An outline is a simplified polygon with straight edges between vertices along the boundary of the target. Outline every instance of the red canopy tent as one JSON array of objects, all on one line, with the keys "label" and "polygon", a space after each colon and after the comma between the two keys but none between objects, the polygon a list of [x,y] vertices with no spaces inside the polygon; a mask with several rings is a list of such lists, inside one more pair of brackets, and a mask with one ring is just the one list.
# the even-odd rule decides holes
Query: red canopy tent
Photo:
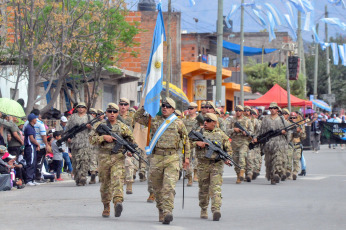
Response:
[{"label": "red canopy tent", "polygon": [[[277,84],[275,84],[270,90],[261,97],[255,100],[249,100],[244,102],[244,105],[251,106],[269,106],[271,102],[277,102],[278,106],[283,107],[287,107],[288,102],[287,101],[287,91]],[[291,106],[312,106],[312,102],[306,100],[300,99],[292,95],[291,96]]]}]

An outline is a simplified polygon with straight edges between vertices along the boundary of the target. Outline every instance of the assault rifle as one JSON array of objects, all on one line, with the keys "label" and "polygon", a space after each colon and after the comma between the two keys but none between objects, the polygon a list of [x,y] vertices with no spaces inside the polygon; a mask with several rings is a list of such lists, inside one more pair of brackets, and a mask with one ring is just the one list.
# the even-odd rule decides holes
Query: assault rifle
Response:
[{"label": "assault rifle", "polygon": [[120,148],[123,147],[126,149],[123,151],[123,155],[124,154],[128,151],[132,153],[134,158],[139,161],[140,161],[140,159],[146,163],[148,165],[149,165],[148,161],[142,157],[140,152],[135,148],[139,147],[135,144],[130,143],[117,134],[111,131],[111,128],[109,127],[105,124],[101,124],[97,127],[96,132],[100,135],[109,135],[116,139],[116,143],[113,149],[112,148],[112,153],[117,153]]},{"label": "assault rifle", "polygon": [[235,127],[240,129],[242,131],[246,133],[246,137],[247,136],[252,138],[253,136],[250,134],[248,130],[241,126],[242,125],[238,122],[235,122]]},{"label": "assault rifle", "polygon": [[99,121],[100,117],[101,116],[98,116],[96,117],[90,121],[86,123],[84,123],[80,125],[76,125],[64,133],[61,139],[56,142],[57,146],[59,147],[61,146],[63,142],[65,142],[69,139],[71,139],[75,137],[77,133],[81,132],[87,129],[87,125],[89,124],[92,125]]},{"label": "assault rifle", "polygon": [[[292,124],[281,129],[274,130],[270,130],[267,132],[263,134],[262,134],[257,138],[257,142],[249,144],[249,148],[250,150],[254,148],[256,145],[260,144],[264,144],[270,140],[271,138],[276,137],[281,135],[283,130],[287,131],[292,129],[296,127],[297,126],[305,124],[307,122],[302,122],[307,120],[306,119],[293,123]],[[303,124],[298,124],[301,123]]]},{"label": "assault rifle", "polygon": [[207,143],[208,147],[208,150],[206,155],[204,156],[207,158],[211,159],[212,155],[214,152],[218,154],[218,156],[216,159],[216,160],[220,159],[224,161],[228,160],[231,162],[230,166],[232,166],[232,164],[240,168],[240,166],[236,163],[234,162],[233,158],[226,153],[217,142],[206,139],[201,133],[194,130],[190,130],[192,131],[188,134],[189,138],[193,140],[198,140]]}]

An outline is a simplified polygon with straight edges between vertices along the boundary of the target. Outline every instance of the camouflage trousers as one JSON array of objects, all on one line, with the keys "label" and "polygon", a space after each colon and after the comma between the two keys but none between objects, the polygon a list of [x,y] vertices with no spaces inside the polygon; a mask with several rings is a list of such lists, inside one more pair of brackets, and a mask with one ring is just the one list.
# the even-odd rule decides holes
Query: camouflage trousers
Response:
[{"label": "camouflage trousers", "polygon": [[88,148],[82,148],[80,149],[72,149],[71,154],[72,152],[72,165],[73,169],[74,179],[77,185],[81,181],[79,180],[83,180],[86,182],[89,169],[90,171],[90,166],[92,151]]},{"label": "camouflage trousers", "polygon": [[138,161],[133,157],[126,156],[125,161],[125,182],[128,183],[133,183],[134,181],[133,177],[138,169]]},{"label": "camouflage trousers", "polygon": [[292,146],[290,145],[289,144],[287,151],[287,160],[285,166],[287,172],[291,173],[292,171],[293,154],[294,151]]},{"label": "camouflage trousers", "polygon": [[222,202],[221,188],[223,180],[222,177],[224,166],[223,161],[216,162],[205,159],[199,158],[198,161],[197,172],[199,180],[199,206],[203,209],[207,209],[209,204],[209,198],[211,201],[211,210],[212,212],[216,211],[220,211],[221,206]]},{"label": "camouflage trousers", "polygon": [[100,188],[101,198],[103,203],[109,203],[113,200],[114,203],[119,202],[123,202],[123,191],[124,173],[125,169],[124,162],[124,154],[118,154],[100,153],[98,157],[99,169],[99,177],[101,184]]},{"label": "camouflage trousers", "polygon": [[[239,141],[232,140],[231,146],[233,151],[233,156],[232,154],[233,159],[241,168],[245,170],[246,166],[246,156],[249,149],[248,147],[248,143],[247,142],[243,143]],[[237,174],[241,171],[240,170],[238,167],[234,167],[235,170]]]},{"label": "camouflage trousers", "polygon": [[[152,184],[152,181],[150,175],[150,168],[147,164],[146,166],[146,169],[148,177],[147,176],[148,191],[150,194],[155,192],[154,191]],[[152,154],[147,156],[147,159],[150,163],[150,161]]]},{"label": "camouflage trousers", "polygon": [[166,153],[172,155],[160,155],[152,154],[150,161],[150,167],[149,180],[151,180],[156,202],[156,206],[159,210],[163,210],[164,214],[172,212],[174,207],[175,187],[178,180],[179,174],[179,156],[177,152],[175,153],[170,152]]},{"label": "camouflage trousers", "polygon": [[98,165],[97,161],[99,150],[98,148],[92,148],[91,150],[92,154],[91,152],[90,165],[90,171],[98,171]]},{"label": "camouflage trousers", "polygon": [[277,175],[281,178],[281,176],[286,174],[286,170],[284,165],[287,157],[285,154],[286,154],[286,149],[282,148],[277,148],[276,151],[266,152],[265,155],[266,176],[266,178],[269,180],[273,179],[274,176]]},{"label": "camouflage trousers", "polygon": [[195,149],[194,147],[192,150],[191,148],[191,155],[189,167],[188,166],[186,175],[189,176],[191,175],[192,177],[194,169],[196,169],[198,164],[198,160],[196,156]]},{"label": "camouflage trousers", "polygon": [[292,173],[295,175],[297,175],[300,170],[300,161],[302,153],[302,149],[301,149],[300,145],[296,145],[294,146],[293,157],[293,168]]},{"label": "camouflage trousers", "polygon": [[246,164],[245,171],[246,175],[252,176],[253,175],[254,167],[255,150],[256,149],[252,149],[247,152],[246,159]]},{"label": "camouflage trousers", "polygon": [[253,172],[260,173],[262,164],[261,148],[257,147],[253,149],[254,153],[254,159]]}]

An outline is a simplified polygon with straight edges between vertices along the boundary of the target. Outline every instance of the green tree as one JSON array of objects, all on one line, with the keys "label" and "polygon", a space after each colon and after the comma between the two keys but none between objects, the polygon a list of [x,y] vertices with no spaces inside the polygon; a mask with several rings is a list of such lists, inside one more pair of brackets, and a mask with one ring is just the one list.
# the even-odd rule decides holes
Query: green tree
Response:
[{"label": "green tree", "polygon": [[[287,89],[286,78],[286,65],[282,66],[277,65],[275,68],[269,67],[267,63],[261,64],[256,64],[251,58],[248,64],[244,69],[244,72],[247,76],[247,82],[251,87],[253,92],[258,92],[262,94],[266,93],[270,89],[276,84],[279,84],[282,88]],[[304,75],[300,74],[298,80],[290,81],[290,86],[291,94],[302,99],[305,99],[304,90],[303,86],[305,79]]]}]

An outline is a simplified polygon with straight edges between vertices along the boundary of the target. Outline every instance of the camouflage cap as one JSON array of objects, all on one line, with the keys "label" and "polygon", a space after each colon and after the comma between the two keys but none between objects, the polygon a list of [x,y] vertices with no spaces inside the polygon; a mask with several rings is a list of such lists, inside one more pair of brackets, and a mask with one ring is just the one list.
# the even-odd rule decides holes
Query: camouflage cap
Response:
[{"label": "camouflage cap", "polygon": [[244,107],[241,105],[237,105],[235,109],[235,110],[239,110],[244,111]]},{"label": "camouflage cap", "polygon": [[207,100],[206,105],[211,105],[215,111],[216,108],[213,102],[212,101],[208,101]]},{"label": "camouflage cap", "polygon": [[114,109],[119,110],[118,104],[117,106],[115,103],[110,103],[107,105],[107,109]]},{"label": "camouflage cap", "polygon": [[94,108],[90,108],[89,111],[91,113],[97,113],[97,110]]},{"label": "camouflage cap", "polygon": [[204,105],[206,105],[206,101],[202,101],[201,103],[202,107]]},{"label": "camouflage cap", "polygon": [[275,107],[279,108],[278,104],[275,102],[271,102],[269,107]]},{"label": "camouflage cap", "polygon": [[257,115],[258,115],[258,110],[254,108],[250,110]]},{"label": "camouflage cap", "polygon": [[129,99],[125,98],[120,98],[120,99],[119,103],[124,102],[130,104],[130,103]]},{"label": "camouflage cap", "polygon": [[175,110],[175,114],[178,116],[182,116],[182,114],[180,110]]},{"label": "camouflage cap", "polygon": [[251,107],[250,106],[246,106],[245,105],[244,110],[247,109],[251,111]]},{"label": "camouflage cap", "polygon": [[86,105],[85,102],[79,102],[76,107],[76,108],[81,107],[85,107],[86,109]]},{"label": "camouflage cap", "polygon": [[135,112],[137,111],[133,108],[131,108],[130,107],[129,112]]},{"label": "camouflage cap", "polygon": [[171,98],[167,97],[164,101],[165,102],[172,106],[175,110],[176,107],[176,104],[174,100]]},{"label": "camouflage cap", "polygon": [[282,111],[281,107],[278,107],[278,110],[281,111]]},{"label": "camouflage cap", "polygon": [[97,112],[99,114],[104,113],[104,111],[100,109],[98,109]]},{"label": "camouflage cap", "polygon": [[192,102],[190,102],[189,105],[189,107],[192,107],[197,108],[198,106],[196,103]]},{"label": "camouflage cap", "polygon": [[209,118],[214,121],[218,121],[218,119],[216,115],[212,113],[206,113],[206,117]]},{"label": "camouflage cap", "polygon": [[283,111],[281,112],[285,113],[290,114],[289,110],[286,108],[285,108],[281,110]]},{"label": "camouflage cap", "polygon": [[220,109],[216,108],[215,111],[217,114],[221,115],[221,113]]}]

